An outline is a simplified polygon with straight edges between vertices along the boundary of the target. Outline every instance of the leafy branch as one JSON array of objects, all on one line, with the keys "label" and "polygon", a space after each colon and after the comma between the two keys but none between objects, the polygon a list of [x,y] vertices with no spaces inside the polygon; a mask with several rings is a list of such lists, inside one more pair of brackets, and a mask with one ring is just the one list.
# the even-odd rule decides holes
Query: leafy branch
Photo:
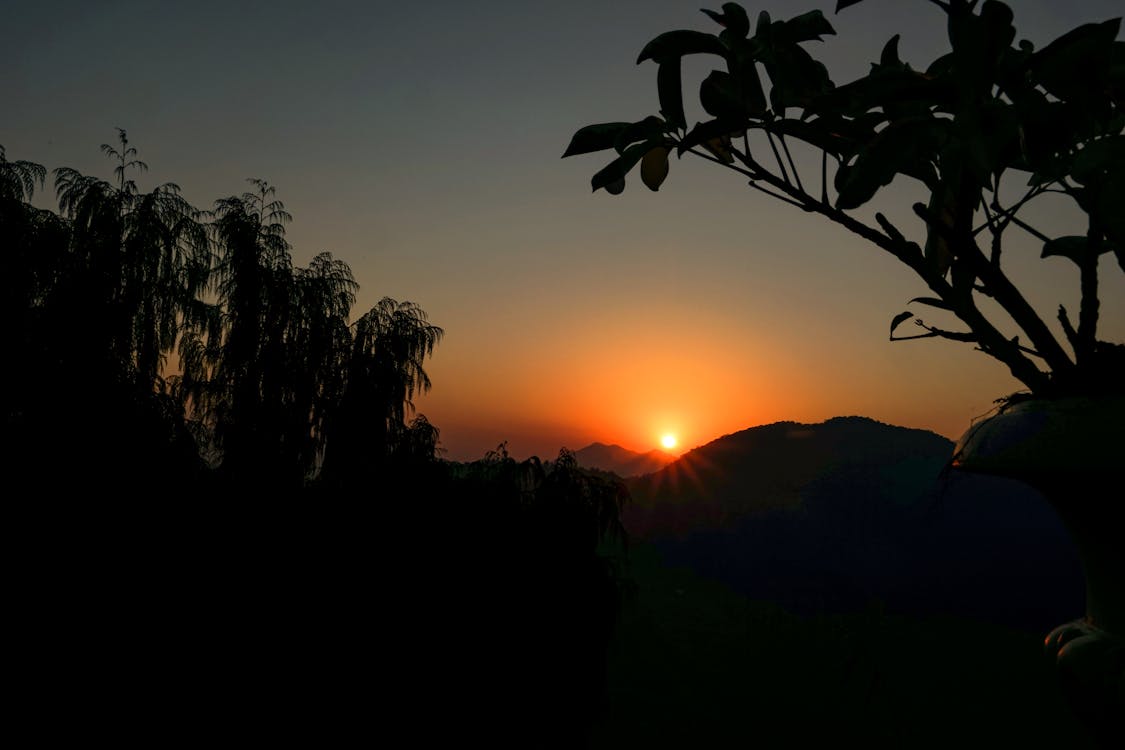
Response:
[{"label": "leafy branch", "polygon": [[[913,314],[899,314],[892,325],[892,339],[939,338],[971,343],[1000,361],[1036,394],[1068,392],[1107,379],[1088,376],[1098,361],[1098,256],[1112,251],[1125,271],[1125,222],[1116,207],[1125,203],[1125,71],[1125,44],[1115,41],[1121,19],[1082,25],[1040,49],[1016,39],[1012,10],[998,1],[927,0],[946,14],[951,49],[920,72],[899,58],[897,34],[889,40],[866,76],[839,86],[803,46],[836,33],[820,11],[811,11],[782,22],[760,12],[754,25],[738,3],[724,3],[720,11],[702,10],[723,29],[717,34],[682,29],[661,34],[644,46],[636,62],[656,62],[660,113],[636,122],[607,122],[577,130],[563,157],[614,149],[618,156],[592,178],[591,189],[622,193],[627,175],[639,164],[643,185],[657,192],[669,174],[669,154],[690,154],[741,175],[751,188],[801,210],[820,215],[895,257],[914,271],[936,297],[916,298],[957,316],[969,331],[951,331],[917,322],[925,333],[894,337],[893,328]],[[1065,256],[1078,265],[1082,300],[1076,329],[1062,316],[1067,351],[1001,267],[1004,232],[1014,226],[1043,242],[1042,257]],[[929,194],[929,201],[914,205],[925,241],[915,242],[878,212],[873,226],[851,215],[899,176],[919,181]],[[1088,216],[1086,235],[1051,238],[1020,217],[1020,212],[1045,193],[1064,193]],[[704,55],[722,62],[699,83],[698,104],[710,118],[687,127],[681,67],[683,57]],[[988,296],[1002,307],[1032,346],[1002,334],[977,306],[975,295]],[[798,143],[820,157],[820,186],[814,197],[799,173],[790,142]],[[998,194],[1006,174],[1025,174],[1028,187],[1017,201],[1004,208]],[[751,146],[750,131],[761,131],[769,168]],[[990,241],[987,254],[976,241],[986,230]],[[863,0],[839,0],[838,11]],[[835,166],[829,189],[829,159]],[[1047,365],[1043,372],[1030,356]]]}]

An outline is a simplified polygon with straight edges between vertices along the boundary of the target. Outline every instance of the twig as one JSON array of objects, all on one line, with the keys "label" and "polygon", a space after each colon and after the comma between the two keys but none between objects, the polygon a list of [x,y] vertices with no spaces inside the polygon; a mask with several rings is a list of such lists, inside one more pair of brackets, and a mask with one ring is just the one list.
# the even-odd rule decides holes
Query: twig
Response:
[{"label": "twig", "polygon": [[766,135],[780,170],[782,177],[787,185],[792,186],[792,182],[789,177],[787,171],[776,146],[772,135],[769,130],[765,130]]},{"label": "twig", "polygon": [[796,182],[798,189],[804,191],[804,189],[798,172],[783,134],[779,133],[779,139]]}]

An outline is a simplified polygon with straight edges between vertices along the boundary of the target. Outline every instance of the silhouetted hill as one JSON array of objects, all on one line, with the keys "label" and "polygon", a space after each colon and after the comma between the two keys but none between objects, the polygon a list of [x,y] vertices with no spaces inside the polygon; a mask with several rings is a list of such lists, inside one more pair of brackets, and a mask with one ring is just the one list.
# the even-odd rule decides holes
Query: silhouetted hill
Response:
[{"label": "silhouetted hill", "polygon": [[689,452],[656,473],[629,482],[634,501],[624,520],[631,534],[641,537],[685,533],[695,530],[727,527],[750,513],[800,507],[803,491],[844,471],[853,485],[860,482],[866,491],[898,504],[913,504],[932,489],[933,480],[952,454],[953,442],[932,432],[888,425],[863,417],[838,417],[819,424],[804,424],[788,421],[755,427],[722,437]]},{"label": "silhouetted hill", "polygon": [[731,434],[693,450],[657,473],[629,481],[633,499],[622,519],[633,538],[653,542],[670,564],[684,565],[756,599],[774,601],[797,613],[856,611],[876,601],[899,613],[962,615],[1041,632],[1082,613],[1084,591],[1079,563],[1061,522],[1040,494],[1018,481],[944,471],[954,443],[932,432],[889,425],[861,417],[838,417],[819,424],[780,422]]},{"label": "silhouetted hill", "polygon": [[595,442],[573,453],[580,466],[612,472],[624,478],[642,475],[657,471],[674,459],[671,455],[658,450],[653,450],[646,453],[640,453],[626,449],[619,445],[607,445],[599,442]]}]

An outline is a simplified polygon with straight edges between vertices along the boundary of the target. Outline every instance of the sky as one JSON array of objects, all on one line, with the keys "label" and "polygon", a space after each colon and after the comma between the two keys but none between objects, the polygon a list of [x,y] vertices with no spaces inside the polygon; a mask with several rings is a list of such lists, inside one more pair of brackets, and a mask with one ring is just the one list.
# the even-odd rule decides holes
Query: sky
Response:
[{"label": "sky", "polygon": [[[598,441],[647,452],[670,432],[685,450],[738,430],[779,420],[814,421],[857,414],[956,438],[1001,397],[1023,388],[1003,365],[966,344],[935,340],[888,342],[889,319],[928,289],[896,260],[829,223],[754,192],[738,176],[697,160],[675,161],[659,193],[646,189],[634,175],[621,196],[591,191],[589,178],[609,160],[602,154],[560,158],[575,130],[595,122],[636,120],[658,111],[654,63],[635,64],[640,48],[659,33],[680,27],[716,32],[697,0],[338,2],[0,1],[5,28],[0,49],[0,141],[9,157],[109,177],[113,166],[98,151],[122,127],[151,170],[138,180],[142,189],[172,181],[200,209],[248,188],[247,178],[267,179],[294,218],[287,233],[299,266],[325,249],[349,264],[359,284],[356,318],[385,296],[418,303],[446,333],[427,366],[434,387],[415,404],[439,429],[447,458],[472,461],[506,441],[511,455],[548,457]],[[943,14],[924,0],[870,0],[836,14],[834,0],[768,0],[744,7],[782,19],[820,8],[838,33],[807,46],[838,84],[864,74],[888,38],[899,32],[901,57],[919,70],[947,49]],[[1012,275],[1051,323],[1060,301],[1077,310],[1077,272],[1064,258],[1040,260],[1038,242],[1011,238]],[[1041,46],[1079,24],[1123,15],[1111,0],[1012,0],[1017,35]],[[910,180],[901,177],[856,216],[883,210],[913,238],[922,236],[908,206],[922,197]],[[1125,278],[1104,260],[1101,338],[1125,342]],[[1065,204],[1044,202],[1034,215],[1050,235],[1082,232]],[[691,62],[683,74],[688,93],[711,67]],[[705,119],[687,93],[689,122]],[[49,187],[35,203],[55,208]]]}]

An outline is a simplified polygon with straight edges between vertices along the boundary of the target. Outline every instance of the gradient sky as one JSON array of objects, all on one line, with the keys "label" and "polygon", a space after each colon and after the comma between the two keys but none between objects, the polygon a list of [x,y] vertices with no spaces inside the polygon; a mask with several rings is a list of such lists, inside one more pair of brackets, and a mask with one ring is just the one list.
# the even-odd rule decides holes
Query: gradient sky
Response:
[{"label": "gradient sky", "polygon": [[[20,2],[3,1],[4,43],[0,48],[0,140],[9,157],[110,177],[112,165],[97,150],[122,126],[150,168],[140,187],[175,181],[199,208],[248,188],[245,178],[260,177],[274,184],[294,219],[288,233],[298,265],[326,249],[349,264],[361,286],[356,316],[385,296],[417,302],[447,334],[427,366],[435,387],[416,404],[439,429],[449,458],[472,460],[507,439],[512,455],[553,457],[561,445],[576,448],[596,440],[648,451],[671,431],[686,449],[749,426],[786,419],[810,422],[855,413],[956,438],[1000,396],[1021,389],[1002,365],[967,345],[935,340],[888,343],[889,319],[927,288],[893,258],[837,230],[836,226],[753,192],[738,176],[696,160],[673,161],[671,176],[657,194],[633,178],[622,196],[590,192],[589,177],[608,160],[602,154],[559,159],[575,129],[594,122],[640,119],[657,111],[654,64],[634,64],[641,47],[659,33],[676,28],[717,29],[697,8],[722,5],[674,0],[507,2]],[[819,7],[839,34],[809,46],[839,84],[864,73],[890,35],[901,32],[900,55],[920,69],[946,49],[944,15],[922,0],[869,0],[836,16],[833,0],[775,0],[744,6],[782,19]],[[1039,260],[1039,244],[1012,238],[1005,257],[1018,262],[1011,273],[1050,321],[1059,301],[1076,310],[1077,273],[1066,259]],[[1018,35],[1041,46],[1077,24],[1121,16],[1120,3],[1109,0],[1012,0]],[[1101,338],[1125,341],[1125,279],[1105,260]],[[920,197],[910,180],[898,180],[874,204],[918,237],[908,206]],[[1035,218],[1050,233],[1073,233],[1064,205],[1043,203]],[[709,68],[688,66],[684,85],[690,89]],[[54,207],[49,187],[39,205]]]}]

